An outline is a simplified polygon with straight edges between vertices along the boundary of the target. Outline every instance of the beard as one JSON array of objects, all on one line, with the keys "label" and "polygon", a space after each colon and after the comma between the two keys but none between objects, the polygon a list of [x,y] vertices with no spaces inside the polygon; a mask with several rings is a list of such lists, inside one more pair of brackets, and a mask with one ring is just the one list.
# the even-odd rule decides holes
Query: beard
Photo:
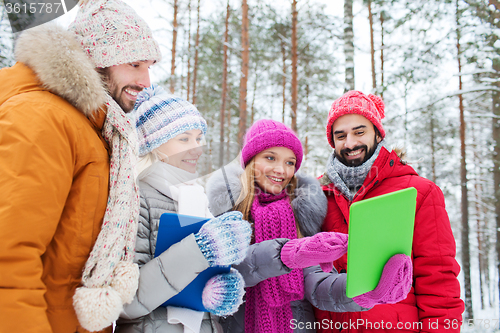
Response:
[{"label": "beard", "polygon": [[110,81],[108,84],[108,90],[110,94],[110,95],[117,103],[125,113],[127,113],[133,110],[135,105],[135,101],[128,100],[126,97],[124,97],[125,92],[123,92],[127,89],[138,91],[142,91],[143,89],[142,87],[129,85],[122,88],[121,89],[112,83]]},{"label": "beard", "polygon": [[[338,160],[345,165],[349,167],[356,167],[361,165],[371,158],[377,148],[378,144],[377,140],[377,136],[375,135],[373,144],[369,150],[367,145],[358,145],[351,149],[347,148],[342,149],[338,155],[336,150],[335,155]],[[364,149],[366,153],[365,152],[365,157],[351,160],[347,160],[344,156],[353,151],[359,150],[357,149]]]},{"label": "beard", "polygon": [[125,113],[127,113],[133,110],[135,105],[135,101],[131,101],[125,97],[125,90],[128,89],[137,91],[141,91],[145,88],[139,86],[133,85],[129,85],[119,88],[118,84],[107,68],[100,72],[103,77],[106,84],[107,90],[109,94],[115,101]]}]

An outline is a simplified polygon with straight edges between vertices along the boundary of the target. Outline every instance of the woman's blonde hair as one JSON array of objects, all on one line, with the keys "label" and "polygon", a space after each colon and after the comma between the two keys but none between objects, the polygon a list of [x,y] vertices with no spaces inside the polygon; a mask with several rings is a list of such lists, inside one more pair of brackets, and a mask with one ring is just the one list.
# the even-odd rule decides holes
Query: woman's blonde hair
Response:
[{"label": "woman's blonde hair", "polygon": [[136,165],[136,173],[138,176],[138,180],[141,180],[146,177],[149,173],[145,172],[151,165],[160,160],[161,160],[156,150],[153,150],[145,155],[139,158],[139,159]]}]

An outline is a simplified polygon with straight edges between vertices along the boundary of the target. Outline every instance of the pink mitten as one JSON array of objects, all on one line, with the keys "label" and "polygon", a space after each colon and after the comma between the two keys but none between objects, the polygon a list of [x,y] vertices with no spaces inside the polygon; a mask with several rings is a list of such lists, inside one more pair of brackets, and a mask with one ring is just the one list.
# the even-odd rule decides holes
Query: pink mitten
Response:
[{"label": "pink mitten", "polygon": [[353,298],[354,302],[363,307],[369,308],[379,304],[394,304],[406,298],[411,288],[413,278],[412,263],[411,258],[404,254],[397,254],[390,258],[385,265],[379,282],[376,288],[373,290]]},{"label": "pink mitten", "polygon": [[288,268],[303,268],[320,264],[323,271],[330,272],[333,267],[333,262],[339,258],[347,252],[347,246],[348,236],[347,234],[332,232],[322,232],[313,236],[290,240],[283,247],[281,251],[281,260]]}]

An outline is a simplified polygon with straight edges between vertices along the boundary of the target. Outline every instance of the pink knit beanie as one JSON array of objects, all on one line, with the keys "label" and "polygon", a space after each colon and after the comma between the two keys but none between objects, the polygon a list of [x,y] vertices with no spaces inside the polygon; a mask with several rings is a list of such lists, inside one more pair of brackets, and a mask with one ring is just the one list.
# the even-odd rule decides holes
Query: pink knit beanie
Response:
[{"label": "pink knit beanie", "polygon": [[153,39],[151,30],[145,21],[129,6],[121,0],[80,0],[78,13],[74,21],[69,27],[69,31],[73,31],[85,52],[97,68],[102,68],[144,60],[161,60],[161,55],[158,43]]},{"label": "pink knit beanie", "polygon": [[338,99],[334,101],[329,112],[326,130],[327,138],[330,145],[335,149],[332,133],[332,124],[340,117],[347,114],[358,114],[368,119],[379,130],[382,140],[385,136],[385,131],[382,125],[382,120],[385,116],[384,109],[384,103],[380,97],[371,94],[366,95],[359,91],[355,91],[354,90],[346,93]]},{"label": "pink knit beanie", "polygon": [[241,164],[244,169],[252,158],[259,153],[271,147],[284,147],[290,149],[295,155],[297,160],[296,165],[296,171],[300,168],[303,156],[303,151],[301,142],[293,131],[285,125],[276,121],[268,119],[263,119],[255,122],[248,130],[245,137],[241,155]]}]

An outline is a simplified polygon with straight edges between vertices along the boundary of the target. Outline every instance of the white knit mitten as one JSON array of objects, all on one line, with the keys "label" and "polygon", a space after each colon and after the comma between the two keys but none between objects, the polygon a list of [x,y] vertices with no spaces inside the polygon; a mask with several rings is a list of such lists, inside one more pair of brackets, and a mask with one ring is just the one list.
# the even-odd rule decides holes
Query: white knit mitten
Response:
[{"label": "white knit mitten", "polygon": [[251,238],[252,230],[249,223],[242,219],[242,213],[237,211],[233,211],[212,219],[204,224],[195,236],[196,241],[201,251],[211,266],[218,265],[230,265],[240,263],[246,256]]},{"label": "white knit mitten", "polygon": [[243,302],[243,297],[245,293],[245,285],[244,280],[240,273],[235,269],[231,268],[230,272],[216,275],[207,281],[202,294],[202,301],[205,308],[212,313],[219,316],[227,316],[231,315],[237,311],[239,307]]}]

